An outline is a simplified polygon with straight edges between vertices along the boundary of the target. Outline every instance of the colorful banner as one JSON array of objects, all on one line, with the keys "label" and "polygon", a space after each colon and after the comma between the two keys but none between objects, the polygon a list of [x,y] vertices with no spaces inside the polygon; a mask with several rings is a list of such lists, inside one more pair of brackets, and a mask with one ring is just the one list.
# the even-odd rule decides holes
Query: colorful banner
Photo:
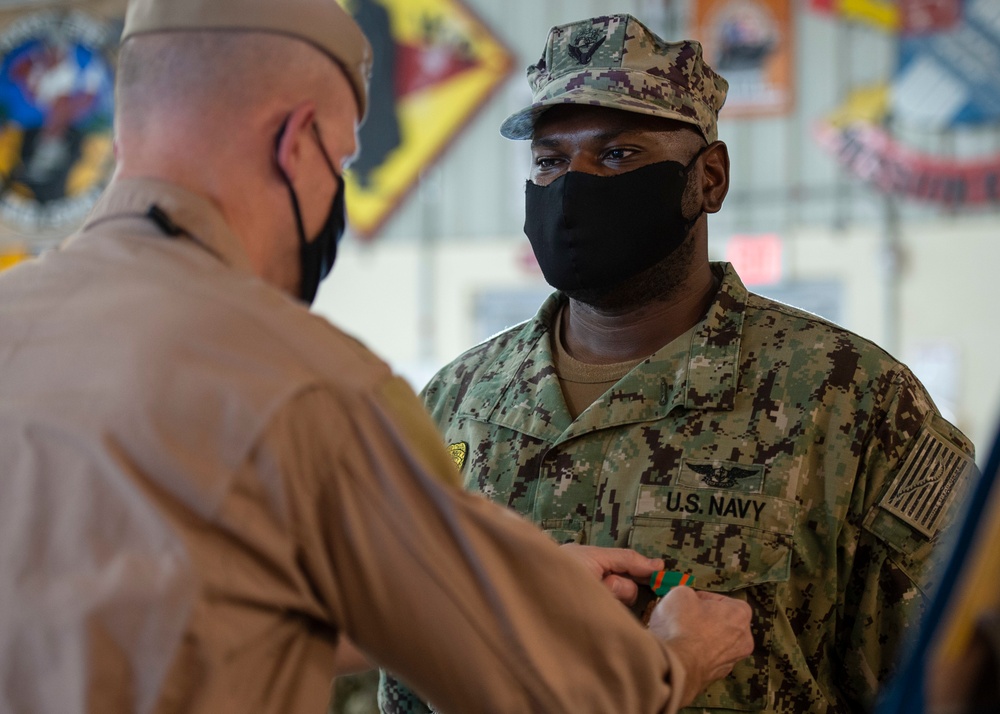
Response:
[{"label": "colorful banner", "polygon": [[790,0],[701,0],[694,5],[693,36],[702,42],[709,64],[727,79],[730,86],[723,116],[727,118],[745,116],[785,114],[791,109],[793,101],[792,57],[794,40],[791,19]]},{"label": "colorful banner", "polygon": [[965,0],[959,18],[949,29],[904,37],[900,39],[899,68],[893,82],[892,110],[898,120],[931,129],[968,124],[1000,121],[1000,4],[995,0]]},{"label": "colorful banner", "polygon": [[0,13],[0,221],[11,230],[25,234],[72,226],[88,213],[113,170],[112,131],[114,73],[125,0],[106,0],[89,2],[58,2],[8,3]]},{"label": "colorful banner", "polygon": [[899,0],[900,8],[900,31],[905,35],[914,35],[932,32],[938,32],[946,30],[954,26],[960,20],[962,0]]},{"label": "colorful banner", "polygon": [[816,138],[848,170],[886,192],[953,207],[1000,203],[1000,154],[974,160],[944,158],[909,149],[880,128],[890,113],[895,121],[942,132],[958,125],[1000,121],[1000,5],[993,0],[901,0],[904,22],[911,32],[919,28],[921,33],[901,37],[900,69],[891,84],[856,89],[816,130]]},{"label": "colorful banner", "polygon": [[901,32],[905,34],[916,34],[943,30],[950,27],[958,20],[961,0],[811,0],[810,8],[819,13],[835,16],[841,19],[870,25],[888,32]]},{"label": "colorful banner", "polygon": [[824,122],[815,131],[817,141],[832,154],[840,163],[857,176],[886,192],[902,195],[916,200],[943,204],[950,207],[983,205],[1000,202],[1000,154],[974,161],[962,161],[940,158],[909,149],[890,137],[884,130],[865,123],[856,123],[841,127]]},{"label": "colorful banner", "polygon": [[361,154],[347,175],[347,205],[351,227],[364,238],[373,236],[416,184],[421,173],[435,161],[511,71],[513,56],[461,0],[343,0],[371,40],[375,55],[369,116],[361,131]]},{"label": "colorful banner", "polygon": [[[0,1],[0,233],[23,235],[72,229],[88,212],[113,171],[112,128],[114,69],[126,0]],[[375,53],[369,118],[361,131],[362,152],[347,176],[347,203],[352,226],[363,238],[373,235],[415,185],[421,172],[432,164],[512,70],[512,54],[460,0],[342,0],[371,38]]]}]

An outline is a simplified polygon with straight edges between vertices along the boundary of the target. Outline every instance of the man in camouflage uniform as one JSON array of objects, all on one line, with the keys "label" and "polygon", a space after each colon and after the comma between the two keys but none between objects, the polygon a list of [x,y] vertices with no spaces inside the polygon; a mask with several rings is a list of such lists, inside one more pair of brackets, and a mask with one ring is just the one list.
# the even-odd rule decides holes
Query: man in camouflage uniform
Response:
[{"label": "man in camouflage uniform", "polygon": [[[801,713],[863,711],[872,704],[931,588],[941,529],[956,517],[974,469],[972,443],[939,415],[925,390],[907,368],[869,341],[805,312],[747,292],[731,265],[708,262],[706,214],[719,210],[728,188],[729,161],[715,124],[728,84],[703,62],[698,42],[665,43],[632,17],[620,14],[552,28],[542,59],[528,70],[535,103],[506,120],[500,132],[510,139],[532,139],[533,169],[526,191],[526,230],[546,279],[558,289],[532,319],[475,347],[439,372],[423,394],[469,487],[526,515],[561,542],[632,548],[696,577],[695,586],[747,599],[754,611],[755,653],[695,700],[692,711]],[[392,677],[384,675],[379,702],[386,713],[428,711]]]}]

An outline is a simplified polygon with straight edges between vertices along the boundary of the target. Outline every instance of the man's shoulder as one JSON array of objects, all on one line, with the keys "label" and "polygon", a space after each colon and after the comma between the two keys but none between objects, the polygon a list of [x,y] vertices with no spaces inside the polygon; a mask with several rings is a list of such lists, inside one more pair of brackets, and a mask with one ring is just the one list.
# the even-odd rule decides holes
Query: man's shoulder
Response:
[{"label": "man's shoulder", "polygon": [[[72,270],[89,261],[94,276],[109,276],[104,280],[91,280],[86,289],[77,292],[71,313],[84,324],[111,323],[106,329],[120,336],[117,344],[144,355],[142,372],[152,375],[182,372],[202,375],[206,382],[222,385],[244,385],[257,392],[291,393],[306,383],[326,383],[351,391],[389,377],[390,369],[360,342],[245,269],[235,268],[217,259],[193,242],[150,239],[140,257],[117,258],[116,250],[130,239],[126,231],[118,238],[108,231],[103,245],[88,245],[86,238],[76,243],[65,258]],[[210,353],[219,369],[205,369],[202,362],[191,357]],[[100,228],[93,232],[100,241]]]},{"label": "man's shoulder", "polygon": [[189,301],[179,301],[174,322],[180,322],[185,332],[173,338],[217,344],[219,349],[231,354],[241,354],[248,363],[256,363],[264,370],[272,369],[284,370],[305,380],[332,383],[352,390],[369,382],[372,376],[388,377],[390,371],[387,365],[360,341],[298,302],[256,279],[234,275],[232,280],[213,285],[201,294],[192,294]]},{"label": "man's shoulder", "polygon": [[470,348],[440,369],[434,379],[447,379],[457,375],[486,368],[498,358],[508,352],[511,347],[515,345],[528,323],[521,323],[492,336],[480,343]]},{"label": "man's shoulder", "polygon": [[553,292],[542,302],[534,316],[521,322],[505,328],[467,350],[441,368],[432,381],[453,379],[457,377],[463,377],[471,372],[479,372],[488,371],[490,366],[502,362],[506,357],[517,356],[523,352],[532,350],[541,337],[548,332],[558,312],[566,302],[566,297],[558,292]]},{"label": "man's shoulder", "polygon": [[[971,441],[957,428],[942,417],[925,387],[911,369],[873,341],[812,313],[751,293],[748,299],[741,351],[744,365],[754,362],[761,371],[782,371],[788,373],[787,388],[804,394],[828,396],[838,392],[850,401],[867,400],[873,409],[892,409],[890,403],[894,401],[900,418],[909,423],[898,428],[913,437],[927,419],[934,423],[934,429],[960,450],[970,455],[974,453]],[[844,415],[853,417],[855,406]]]},{"label": "man's shoulder", "polygon": [[421,392],[421,396],[428,408],[434,411],[435,407],[447,402],[458,401],[477,385],[506,363],[506,359],[515,351],[524,347],[526,342],[537,338],[536,332],[538,328],[537,321],[530,320],[504,330],[469,349],[444,366],[434,375]]},{"label": "man's shoulder", "polygon": [[821,316],[785,303],[754,293],[748,293],[743,335],[750,348],[766,346],[770,352],[793,351],[801,358],[843,359],[847,356],[864,364],[886,370],[906,369],[901,363],[875,342]]}]

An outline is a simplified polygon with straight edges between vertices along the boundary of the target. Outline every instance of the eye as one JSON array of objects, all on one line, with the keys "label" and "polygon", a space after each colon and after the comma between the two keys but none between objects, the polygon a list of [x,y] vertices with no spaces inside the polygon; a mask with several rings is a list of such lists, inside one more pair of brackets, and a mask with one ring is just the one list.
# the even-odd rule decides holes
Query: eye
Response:
[{"label": "eye", "polygon": [[559,157],[549,156],[537,156],[534,160],[534,164],[537,169],[547,169],[554,168],[560,161]]},{"label": "eye", "polygon": [[635,153],[634,149],[623,147],[615,147],[605,151],[602,158],[607,161],[623,161],[629,158]]}]

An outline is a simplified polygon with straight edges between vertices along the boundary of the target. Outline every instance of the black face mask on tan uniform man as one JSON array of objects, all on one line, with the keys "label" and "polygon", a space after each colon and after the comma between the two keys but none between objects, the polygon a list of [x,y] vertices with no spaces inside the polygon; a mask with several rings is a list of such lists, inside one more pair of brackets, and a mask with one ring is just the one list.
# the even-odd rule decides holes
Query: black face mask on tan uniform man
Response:
[{"label": "black face mask on tan uniform man", "polygon": [[[344,197],[345,187],[342,175],[338,174],[322,142],[317,125],[313,122],[312,129],[321,152],[337,183],[337,191],[332,200],[331,208],[321,229],[312,240],[307,241],[298,199],[293,186],[285,173],[280,171],[290,194],[298,232],[300,259],[300,281],[299,298],[309,305],[313,302],[320,282],[329,274],[335,261],[338,243],[343,234],[346,223],[346,214]],[[287,125],[283,125],[276,138],[276,146],[283,135]]]},{"label": "black face mask on tan uniform man", "polygon": [[610,288],[656,264],[680,246],[701,214],[688,219],[683,216],[682,201],[691,168],[704,148],[686,165],[672,161],[653,163],[628,172],[611,176],[600,176],[571,170],[544,187],[528,181],[526,185],[526,217],[524,229],[546,281],[555,288],[563,291]]}]

